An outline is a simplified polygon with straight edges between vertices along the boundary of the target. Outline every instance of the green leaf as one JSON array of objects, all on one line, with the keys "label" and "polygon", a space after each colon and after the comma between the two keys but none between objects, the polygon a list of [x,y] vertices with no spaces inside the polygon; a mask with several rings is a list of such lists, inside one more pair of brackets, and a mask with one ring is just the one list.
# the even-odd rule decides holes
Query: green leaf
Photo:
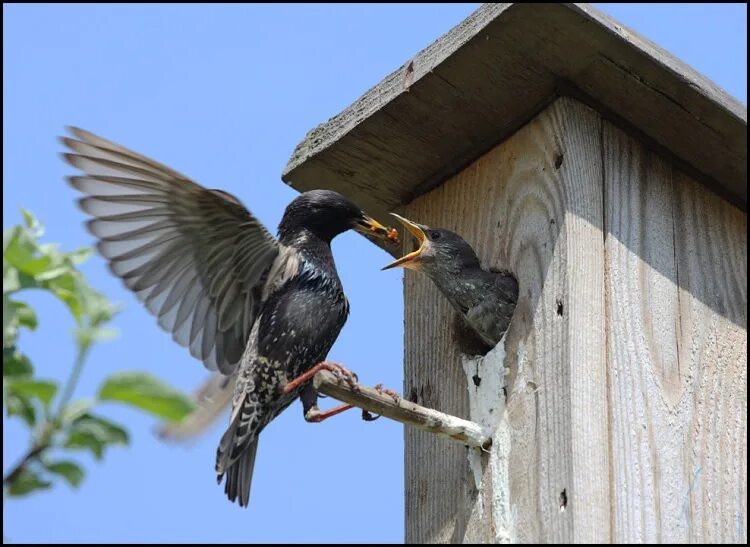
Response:
[{"label": "green leaf", "polygon": [[4,263],[19,269],[27,262],[33,259],[37,250],[37,246],[32,235],[27,230],[20,226],[16,226],[12,228],[3,252]]},{"label": "green leaf", "polygon": [[25,261],[19,268],[23,272],[32,276],[39,282],[43,276],[41,275],[57,268],[53,268],[54,264],[53,257],[49,256],[39,256],[41,257],[31,258]]},{"label": "green leaf", "polygon": [[21,227],[16,226],[3,230],[3,254],[4,254],[15,236],[16,232]]},{"label": "green leaf", "polygon": [[50,472],[61,476],[73,487],[78,487],[84,478],[84,471],[79,465],[71,461],[59,461],[57,462],[43,462],[44,467]]},{"label": "green leaf", "polygon": [[105,342],[114,339],[118,336],[119,332],[117,329],[104,327],[82,327],[74,330],[74,335],[79,345],[83,347],[91,346],[95,342]]},{"label": "green leaf", "polygon": [[51,482],[45,481],[40,478],[38,474],[28,469],[25,469],[19,473],[10,485],[8,489],[8,494],[11,496],[22,496],[30,493],[36,490],[50,488]]},{"label": "green leaf", "polygon": [[87,412],[96,402],[92,399],[83,399],[75,401],[69,403],[62,408],[60,412],[59,419],[63,426],[75,421]]},{"label": "green leaf", "polygon": [[44,228],[42,224],[36,218],[31,212],[25,209],[21,208],[21,212],[24,219],[25,224],[27,228],[36,239],[42,236],[44,232]]},{"label": "green leaf", "polygon": [[66,254],[67,258],[74,264],[80,264],[86,261],[93,253],[93,249],[89,248],[81,248],[74,251],[70,252]]},{"label": "green leaf", "polygon": [[28,377],[33,374],[33,367],[28,357],[22,354],[14,347],[3,348],[3,378],[11,378]]},{"label": "green leaf", "polygon": [[24,396],[37,398],[47,407],[57,391],[58,385],[52,381],[34,380],[20,378],[14,379],[8,382],[8,389],[14,393]]},{"label": "green leaf", "polygon": [[14,316],[18,319],[20,325],[27,327],[30,330],[35,330],[38,324],[37,317],[33,309],[26,304],[26,303],[14,301],[10,301]]},{"label": "green leaf", "polygon": [[3,346],[10,345],[15,341],[17,328],[16,327],[16,319],[14,307],[7,294],[3,293],[2,307],[3,309]]},{"label": "green leaf", "polygon": [[19,416],[29,427],[33,427],[36,422],[36,410],[30,399],[26,396],[8,391],[5,395],[5,402],[7,414],[9,416]]},{"label": "green leaf", "polygon": [[[59,251],[57,244],[47,243],[41,244],[37,241],[43,231],[38,221],[27,211],[23,211],[25,226],[16,226],[4,232],[3,237],[4,252],[3,269],[3,294],[10,293],[25,288],[40,288],[50,291],[65,304],[75,319],[78,329],[96,329],[112,319],[119,308],[108,301],[106,297],[89,286],[82,274],[76,267],[91,255],[93,249],[83,248],[66,253]],[[109,331],[89,330],[78,336],[80,344],[88,346],[96,341],[105,339]],[[9,319],[12,315],[4,305],[4,339],[14,339],[17,324]],[[22,324],[31,328],[35,318],[27,314]]]},{"label": "green leaf", "polygon": [[30,330],[34,330],[37,325],[37,320],[35,312],[25,303],[11,300],[6,292],[3,295],[3,346],[7,347],[15,344],[16,339],[18,335],[18,329],[19,325],[26,327]]},{"label": "green leaf", "polygon": [[21,288],[21,283],[19,278],[19,274],[16,268],[8,264],[7,265],[4,259],[3,268],[3,295],[17,291]]},{"label": "green leaf", "polygon": [[91,450],[97,459],[101,459],[105,448],[109,445],[127,445],[129,441],[127,431],[118,425],[103,418],[92,415],[87,413],[75,420],[69,430],[69,435],[63,446],[70,448]]},{"label": "green leaf", "polygon": [[52,291],[54,295],[64,302],[79,325],[83,324],[83,299],[81,295],[82,286],[79,282],[80,273],[73,271],[67,271],[65,273],[45,282],[45,287]]},{"label": "green leaf", "polygon": [[99,396],[100,400],[116,401],[124,403],[146,411],[169,421],[179,421],[189,414],[196,407],[192,399],[150,375],[142,372],[116,373],[106,380],[100,389]]},{"label": "green leaf", "polygon": [[53,268],[47,270],[39,273],[34,276],[37,282],[46,282],[50,281],[67,274],[70,272],[70,267],[66,265]]}]

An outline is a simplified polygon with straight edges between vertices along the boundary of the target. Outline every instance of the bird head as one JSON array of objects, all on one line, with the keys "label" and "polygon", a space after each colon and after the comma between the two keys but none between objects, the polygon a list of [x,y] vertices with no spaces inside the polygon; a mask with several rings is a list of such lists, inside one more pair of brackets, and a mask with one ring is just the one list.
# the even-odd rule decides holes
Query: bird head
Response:
[{"label": "bird head", "polygon": [[468,243],[455,233],[445,229],[431,227],[413,222],[394,213],[390,213],[399,220],[416,239],[419,244],[418,248],[382,268],[384,270],[396,267],[402,267],[424,272],[428,274],[440,271],[447,272],[451,271],[458,272],[467,267],[479,267],[479,261],[474,251]]},{"label": "bird head", "polygon": [[365,213],[350,200],[337,192],[329,190],[313,190],[301,194],[289,204],[279,226],[279,235],[282,241],[295,238],[300,233],[308,231],[324,241],[330,242],[333,238],[349,229],[353,229],[367,236],[384,240],[390,243],[398,243],[398,232],[392,228],[387,228]]}]

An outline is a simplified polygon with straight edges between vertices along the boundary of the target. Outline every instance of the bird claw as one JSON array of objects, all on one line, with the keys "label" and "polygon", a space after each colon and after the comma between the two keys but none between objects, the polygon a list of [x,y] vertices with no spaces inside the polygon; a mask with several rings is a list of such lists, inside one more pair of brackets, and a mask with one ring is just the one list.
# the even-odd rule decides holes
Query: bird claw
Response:
[{"label": "bird claw", "polygon": [[[384,388],[382,382],[373,387],[378,393],[388,395],[393,399],[394,403],[398,405],[400,403],[401,399],[400,395],[392,389]],[[381,417],[381,415],[374,415],[368,411],[363,409],[362,412],[362,419],[369,422],[374,421]]]},{"label": "bird claw", "polygon": [[386,394],[390,396],[398,406],[399,402],[400,404],[401,396],[396,392],[388,388],[384,388],[382,382],[373,387],[378,393],[382,394]]},{"label": "bird claw", "polygon": [[316,404],[310,408],[304,413],[304,420],[311,423],[315,423],[319,421],[319,417],[321,413],[319,408]]},{"label": "bird claw", "polygon": [[328,363],[327,369],[334,374],[337,378],[339,382],[344,380],[349,383],[350,387],[353,391],[359,391],[358,381],[358,377],[355,373],[336,363]]},{"label": "bird claw", "polygon": [[321,370],[327,370],[333,373],[339,380],[346,379],[354,392],[359,389],[357,383],[357,375],[337,363],[324,361],[314,366],[293,380],[280,387],[280,393],[283,395],[291,393],[312,380],[315,374]]},{"label": "bird claw", "polygon": [[374,415],[368,411],[363,409],[362,412],[362,420],[370,422],[374,421],[380,418],[383,415]]}]

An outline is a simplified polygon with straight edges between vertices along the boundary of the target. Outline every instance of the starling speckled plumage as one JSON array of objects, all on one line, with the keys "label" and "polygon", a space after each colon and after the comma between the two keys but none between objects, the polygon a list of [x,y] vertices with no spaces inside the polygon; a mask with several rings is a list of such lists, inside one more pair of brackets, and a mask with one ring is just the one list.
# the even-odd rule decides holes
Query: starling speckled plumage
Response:
[{"label": "starling speckled plumage", "polygon": [[108,261],[110,268],[157,318],[159,325],[210,369],[236,378],[230,424],[217,450],[216,469],[219,481],[226,475],[225,491],[230,500],[247,506],[259,432],[300,395],[307,409],[316,401],[309,381],[289,390],[288,383],[324,359],[348,317],[349,306],[336,270],[330,246],[333,237],[351,228],[371,236],[394,240],[397,233],[382,226],[343,196],[333,191],[315,190],[301,194],[288,205],[278,229],[278,240],[235,198],[224,191],[207,189],[168,167],[83,130],[71,128],[74,138],[62,138],[62,142],[74,152],[63,154],[67,162],[85,173],[67,180],[86,196],[79,200],[80,207],[92,217],[86,227],[98,239],[97,249]]},{"label": "starling speckled plumage", "polygon": [[489,272],[482,269],[478,257],[470,245],[454,232],[415,223],[398,215],[393,214],[416,238],[420,245],[417,250],[407,254],[382,269],[387,269],[399,266],[425,273],[461,315],[469,327],[490,347],[494,347],[508,329],[518,298],[518,282],[510,271]]}]

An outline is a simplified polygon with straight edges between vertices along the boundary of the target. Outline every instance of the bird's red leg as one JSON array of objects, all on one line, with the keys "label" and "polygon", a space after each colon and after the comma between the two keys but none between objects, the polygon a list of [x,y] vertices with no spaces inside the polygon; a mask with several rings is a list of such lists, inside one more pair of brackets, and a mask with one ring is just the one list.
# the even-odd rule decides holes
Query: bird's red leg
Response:
[{"label": "bird's red leg", "polygon": [[349,404],[343,404],[325,411],[320,411],[317,406],[313,406],[304,416],[305,420],[309,422],[318,423],[352,408],[354,407]]},{"label": "bird's red leg", "polygon": [[344,377],[349,383],[352,389],[356,389],[357,383],[356,375],[339,364],[326,361],[324,361],[314,366],[310,369],[287,384],[283,387],[281,393],[286,394],[291,393],[305,383],[309,381],[314,377],[316,373],[322,370],[327,370],[335,374],[339,377]]},{"label": "bird's red leg", "polygon": [[318,394],[309,381],[301,390],[300,397],[303,407],[303,415],[305,420],[309,422],[318,423],[325,420],[353,407],[347,404],[343,404],[331,409],[321,412],[317,405]]}]

